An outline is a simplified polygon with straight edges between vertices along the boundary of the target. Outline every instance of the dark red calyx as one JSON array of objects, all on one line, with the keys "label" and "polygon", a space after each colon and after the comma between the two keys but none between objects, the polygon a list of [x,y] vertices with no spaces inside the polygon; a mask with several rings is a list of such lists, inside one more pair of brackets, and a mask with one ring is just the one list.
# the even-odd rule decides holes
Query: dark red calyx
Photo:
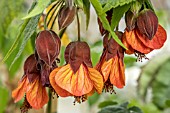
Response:
[{"label": "dark red calyx", "polygon": [[73,22],[76,12],[76,7],[74,6],[71,7],[63,6],[59,12],[58,20],[59,28],[60,29],[62,29],[68,26]]},{"label": "dark red calyx", "polygon": [[24,64],[24,76],[27,76],[29,80],[30,83],[34,81],[37,76],[40,76],[40,69],[39,71],[37,67],[38,63],[37,60],[35,58],[34,54],[33,54],[29,56],[26,60]]},{"label": "dark red calyx", "polygon": [[53,63],[57,58],[59,54],[60,50],[61,43],[60,39],[56,33],[52,31],[44,30],[45,31],[41,31],[38,35],[35,43],[36,49],[39,59],[44,61],[47,65],[51,66]]},{"label": "dark red calyx", "polygon": [[79,68],[81,64],[84,64],[89,67],[92,67],[92,63],[90,57],[90,49],[87,43],[86,42],[82,42],[76,41],[77,42],[72,42],[66,47],[65,56],[66,62],[70,62],[69,63],[71,66],[74,72],[75,74]]},{"label": "dark red calyx", "polygon": [[126,28],[130,31],[134,29],[136,25],[136,16],[132,13],[134,12],[131,12],[130,10],[126,12],[125,16]]},{"label": "dark red calyx", "polygon": [[146,9],[142,10],[139,14],[139,15],[137,19],[137,26],[141,34],[145,35],[147,38],[151,40],[154,36],[155,35],[158,28],[158,19],[156,15],[152,10],[148,9]]}]

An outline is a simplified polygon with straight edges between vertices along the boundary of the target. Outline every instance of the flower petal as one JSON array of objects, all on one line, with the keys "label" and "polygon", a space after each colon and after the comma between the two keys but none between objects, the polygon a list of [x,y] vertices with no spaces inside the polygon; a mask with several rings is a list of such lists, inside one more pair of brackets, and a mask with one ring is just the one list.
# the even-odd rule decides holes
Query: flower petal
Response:
[{"label": "flower petal", "polygon": [[150,48],[144,45],[139,39],[135,32],[135,30],[129,31],[128,33],[127,29],[125,32],[126,38],[127,41],[130,46],[134,49],[140,52],[145,54],[150,53],[153,49]]},{"label": "flower petal", "polygon": [[109,60],[104,62],[101,68],[101,72],[104,78],[104,82],[106,82],[107,81],[111,70],[112,60],[112,59]]},{"label": "flower petal", "polygon": [[134,49],[129,45],[126,39],[126,37],[125,33],[123,34],[122,43],[129,49],[124,51],[126,52],[124,53],[129,54],[133,54],[134,53]]},{"label": "flower petal", "polygon": [[122,59],[121,59],[116,56],[116,57],[113,58],[112,61],[113,59],[112,67],[110,75],[110,82],[115,86],[118,88],[123,88],[125,85],[125,75],[124,71],[125,73],[124,66]]},{"label": "flower petal", "polygon": [[37,77],[35,81],[34,79],[34,82],[30,84],[30,90],[26,93],[26,97],[30,105],[35,109],[39,109],[43,107],[48,101],[48,95],[46,91],[45,87],[43,87],[41,81],[39,77]]},{"label": "flower petal", "polygon": [[50,73],[50,77],[49,77],[51,85],[59,96],[64,97],[71,96],[71,94],[67,91],[63,89],[56,84],[55,79],[56,73],[62,68],[60,67],[55,69]]},{"label": "flower petal", "polygon": [[101,72],[101,68],[104,62],[105,62],[106,56],[107,51],[105,50],[104,50],[100,58],[100,60],[95,67],[95,69],[99,71],[100,72]]},{"label": "flower petal", "polygon": [[95,88],[98,93],[100,94],[102,91],[104,83],[103,82],[103,78],[101,74],[95,69],[93,68],[88,68],[89,72],[89,76],[92,81]]},{"label": "flower petal", "polygon": [[12,91],[12,97],[14,98],[14,102],[19,102],[17,101],[21,100],[28,88],[29,81],[27,77],[28,76],[23,76],[25,77],[21,80],[23,81],[20,81],[17,88],[16,89]]},{"label": "flower petal", "polygon": [[80,66],[78,70],[74,75],[74,73],[70,66],[70,64],[66,64],[68,65],[62,67],[57,73],[55,77],[55,80],[59,87],[60,87],[66,90],[72,94],[76,96],[81,96],[88,93],[92,90],[93,86],[92,82],[89,77],[88,72],[88,71],[84,65],[82,63]]},{"label": "flower petal", "polygon": [[140,33],[140,32],[136,30],[136,33],[139,38],[143,43],[144,45],[148,47],[153,49],[157,49],[161,48],[164,44],[165,40],[166,42],[167,36],[165,29],[160,25],[159,25],[156,33],[152,39],[153,40],[150,40],[145,36],[141,34]]}]

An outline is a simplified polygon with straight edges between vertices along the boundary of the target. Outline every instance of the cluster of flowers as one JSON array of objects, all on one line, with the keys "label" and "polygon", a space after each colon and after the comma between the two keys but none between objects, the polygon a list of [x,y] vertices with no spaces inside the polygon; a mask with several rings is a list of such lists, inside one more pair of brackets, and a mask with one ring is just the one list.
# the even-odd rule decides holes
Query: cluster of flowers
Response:
[{"label": "cluster of flowers", "polygon": [[[59,67],[56,65],[56,61],[59,61],[58,56],[60,52],[60,46],[61,44],[59,36],[51,30],[45,30],[40,32],[37,36],[35,43],[35,53],[29,56],[26,60],[24,66],[24,75],[20,81],[17,88],[12,92],[12,96],[17,103],[26,94],[23,109],[28,108],[41,109],[48,101],[48,97],[46,87],[48,87],[53,91],[59,96],[64,97],[73,96],[76,102],[80,103],[84,101],[95,92],[99,93],[99,95],[103,91],[113,93],[114,91],[113,86],[119,88],[123,88],[125,85],[125,68],[123,59],[125,53],[130,54],[135,54],[139,59],[146,58],[145,54],[149,53],[155,49],[161,48],[166,40],[166,31],[158,23],[157,17],[153,11],[149,9],[140,11],[138,14],[135,14],[129,10],[126,14],[126,23],[127,27],[124,33],[117,31],[115,31],[116,34],[123,43],[128,49],[127,51],[119,45],[113,38],[109,38],[109,33],[102,26],[101,22],[99,21],[99,25],[100,31],[103,37],[103,44],[104,48],[100,60],[94,68],[92,65],[90,54],[90,48],[86,42],[78,41],[72,42],[68,44],[65,50],[64,56],[66,64],[63,66]],[[68,26],[72,22],[73,18],[72,16],[71,20],[66,20],[61,22],[65,22],[64,27]],[[112,14],[109,10],[107,13],[107,18],[110,23]],[[61,16],[62,19],[66,17]]]}]

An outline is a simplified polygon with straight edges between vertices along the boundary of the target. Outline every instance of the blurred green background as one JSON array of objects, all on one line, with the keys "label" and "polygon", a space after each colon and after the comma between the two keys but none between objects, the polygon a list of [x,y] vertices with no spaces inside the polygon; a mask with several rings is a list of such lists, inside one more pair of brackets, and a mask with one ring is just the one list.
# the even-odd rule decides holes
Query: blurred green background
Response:
[{"label": "blurred green background", "polygon": [[[167,0],[151,0],[156,11],[157,15],[159,19],[159,23],[165,28],[167,32],[168,38],[163,48],[155,51],[146,56],[151,60],[140,62],[136,62],[134,55],[130,56],[125,56],[126,74],[126,87],[122,89],[115,89],[118,94],[106,94],[104,93],[101,95],[96,94],[89,98],[88,101],[80,105],[73,106],[73,99],[69,98],[67,99],[59,98],[57,103],[57,98],[53,99],[53,106],[54,112],[57,108],[58,113],[95,113],[99,111],[102,113],[110,113],[109,111],[115,110],[115,113],[117,113],[116,111],[123,110],[119,113],[123,113],[126,111],[137,111],[134,113],[141,113],[140,109],[145,113],[170,113],[170,41],[169,37],[170,33],[170,2]],[[13,61],[19,50],[20,46],[16,46],[15,50],[11,54],[6,62],[0,65],[0,113],[19,113],[21,109],[19,109],[22,104],[22,101],[15,104],[11,97],[11,93],[13,89],[17,87],[17,83],[23,74],[23,64],[27,56],[28,56],[34,52],[34,46],[32,46],[32,41],[31,39],[35,38],[34,32],[26,45],[23,52],[17,61],[10,67]],[[2,60],[16,39],[21,25],[23,21],[21,18],[25,16],[28,10],[32,3],[32,0],[1,0],[0,3],[0,44],[0,62]],[[91,48],[91,55],[94,66],[98,61],[102,52],[102,38],[100,35],[97,24],[97,18],[94,9],[91,9],[91,17],[89,27],[90,28],[86,31],[84,15],[82,11],[81,20],[81,33],[82,39],[88,42]],[[64,64],[64,59],[63,54],[66,44],[70,41],[75,40],[76,34],[76,30],[72,28],[74,28],[76,23],[74,21],[69,27],[66,32],[67,36],[62,41],[63,46],[61,52],[60,59],[61,57],[61,64]],[[30,110],[29,113],[42,113],[45,108],[41,110]],[[23,42],[26,32],[24,32],[20,38],[19,43]],[[124,24],[125,23],[121,22],[120,29],[124,30]]]}]

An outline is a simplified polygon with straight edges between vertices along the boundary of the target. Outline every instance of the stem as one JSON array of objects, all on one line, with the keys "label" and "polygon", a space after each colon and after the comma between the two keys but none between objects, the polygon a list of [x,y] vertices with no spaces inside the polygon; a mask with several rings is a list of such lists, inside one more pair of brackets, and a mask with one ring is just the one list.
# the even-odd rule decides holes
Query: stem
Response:
[{"label": "stem", "polygon": [[67,28],[67,27],[63,29],[59,32],[59,35],[60,39],[61,39],[64,33]]},{"label": "stem", "polygon": [[78,13],[78,8],[77,11],[77,15],[76,13],[77,19],[77,23],[78,35],[78,41],[80,41],[80,25]]},{"label": "stem", "polygon": [[48,93],[49,97],[49,101],[47,107],[47,113],[51,113],[52,100],[52,93],[50,89]]}]

